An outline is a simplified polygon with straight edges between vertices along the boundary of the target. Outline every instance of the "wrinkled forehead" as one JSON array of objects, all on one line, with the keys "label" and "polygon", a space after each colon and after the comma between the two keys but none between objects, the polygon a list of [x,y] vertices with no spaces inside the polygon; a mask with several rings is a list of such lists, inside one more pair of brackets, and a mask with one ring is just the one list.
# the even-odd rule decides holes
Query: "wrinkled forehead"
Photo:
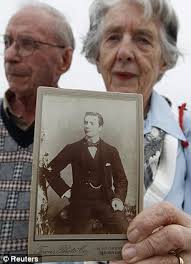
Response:
[{"label": "wrinkled forehead", "polygon": [[46,22],[52,20],[53,18],[47,11],[42,9],[43,8],[38,8],[34,6],[32,7],[25,7],[17,11],[10,19],[8,25],[11,24],[16,21],[17,23],[18,19],[20,21],[25,21],[25,20],[29,21],[33,21],[33,23],[41,24],[42,23],[46,20]]},{"label": "wrinkled forehead", "polygon": [[103,0],[103,2],[109,2],[108,8],[106,10],[106,15],[107,13],[107,12],[113,9],[120,9],[120,8],[125,12],[127,11],[126,8],[131,7],[129,6],[136,8],[134,9],[140,10],[143,15],[145,18],[146,19],[151,19],[153,15],[154,16],[156,15],[155,12],[153,14],[153,10],[152,6],[151,1],[147,0]]},{"label": "wrinkled forehead", "polygon": [[157,36],[158,29],[160,25],[158,21],[155,19],[151,17],[145,15],[145,11],[143,6],[139,3],[135,1],[129,0],[130,1],[126,1],[122,0],[124,1],[120,1],[109,9],[105,15],[102,22],[101,27],[101,33],[109,31],[117,31],[129,29],[130,30],[139,30],[143,29],[143,30],[147,29],[154,32]]},{"label": "wrinkled forehead", "polygon": [[108,10],[104,17],[103,22],[105,26],[108,24],[110,24],[117,19],[120,20],[118,19],[124,20],[125,18],[128,22],[130,17],[133,17],[137,22],[141,23],[141,21],[145,21],[147,20],[144,14],[144,9],[141,5],[136,2],[128,1],[119,1],[118,3],[108,9]]},{"label": "wrinkled forehead", "polygon": [[16,31],[22,33],[22,31],[27,31],[32,33],[43,34],[50,36],[50,34],[54,35],[54,34],[50,32],[55,32],[51,29],[54,22],[54,18],[44,10],[35,8],[36,7],[27,7],[20,10],[11,17],[6,28],[6,32]]}]

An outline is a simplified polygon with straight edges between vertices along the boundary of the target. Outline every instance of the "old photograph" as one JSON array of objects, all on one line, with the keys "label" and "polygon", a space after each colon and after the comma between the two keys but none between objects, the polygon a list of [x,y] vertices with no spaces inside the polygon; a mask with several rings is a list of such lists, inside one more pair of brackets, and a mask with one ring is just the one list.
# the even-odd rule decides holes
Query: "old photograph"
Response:
[{"label": "old photograph", "polygon": [[34,152],[33,171],[32,200],[29,247],[29,253],[43,255],[45,260],[49,261],[62,259],[70,261],[72,260],[95,259],[117,259],[121,248],[126,238],[126,231],[129,224],[142,207],[142,194],[143,152],[142,145],[143,127],[142,100],[141,96],[132,94],[123,96],[117,93],[92,92],[75,90],[57,89],[51,89],[43,87],[39,89],[37,105]]}]

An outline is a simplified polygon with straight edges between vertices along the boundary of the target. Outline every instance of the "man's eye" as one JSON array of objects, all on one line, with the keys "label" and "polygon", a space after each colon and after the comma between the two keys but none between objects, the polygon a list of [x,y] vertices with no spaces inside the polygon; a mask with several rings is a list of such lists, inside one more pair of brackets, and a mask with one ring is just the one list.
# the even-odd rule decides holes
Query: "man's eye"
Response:
[{"label": "man's eye", "polygon": [[30,39],[25,38],[21,38],[23,39],[20,39],[20,43],[23,48],[31,50],[29,49],[34,48],[34,41]]},{"label": "man's eye", "polygon": [[4,43],[5,49],[9,48],[11,45],[13,41],[9,38],[7,37],[4,38]]}]

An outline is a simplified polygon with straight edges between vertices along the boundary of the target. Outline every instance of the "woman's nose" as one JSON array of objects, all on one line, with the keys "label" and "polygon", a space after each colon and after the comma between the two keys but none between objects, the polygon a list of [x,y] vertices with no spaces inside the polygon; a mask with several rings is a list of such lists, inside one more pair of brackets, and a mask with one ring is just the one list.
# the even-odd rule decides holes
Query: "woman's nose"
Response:
[{"label": "woman's nose", "polygon": [[128,37],[124,37],[119,45],[119,47],[117,55],[117,59],[122,62],[124,63],[127,62],[132,61],[134,58],[134,46],[132,42],[131,37],[127,36]]}]

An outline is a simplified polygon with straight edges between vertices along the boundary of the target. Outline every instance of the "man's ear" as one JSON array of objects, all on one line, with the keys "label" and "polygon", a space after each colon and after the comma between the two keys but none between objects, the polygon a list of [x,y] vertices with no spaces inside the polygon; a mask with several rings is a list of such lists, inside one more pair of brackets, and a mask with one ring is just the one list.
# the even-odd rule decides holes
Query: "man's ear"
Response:
[{"label": "man's ear", "polygon": [[66,47],[68,48],[65,48],[62,54],[61,60],[60,69],[61,74],[65,73],[70,67],[72,60],[73,53],[73,49],[70,47]]}]

